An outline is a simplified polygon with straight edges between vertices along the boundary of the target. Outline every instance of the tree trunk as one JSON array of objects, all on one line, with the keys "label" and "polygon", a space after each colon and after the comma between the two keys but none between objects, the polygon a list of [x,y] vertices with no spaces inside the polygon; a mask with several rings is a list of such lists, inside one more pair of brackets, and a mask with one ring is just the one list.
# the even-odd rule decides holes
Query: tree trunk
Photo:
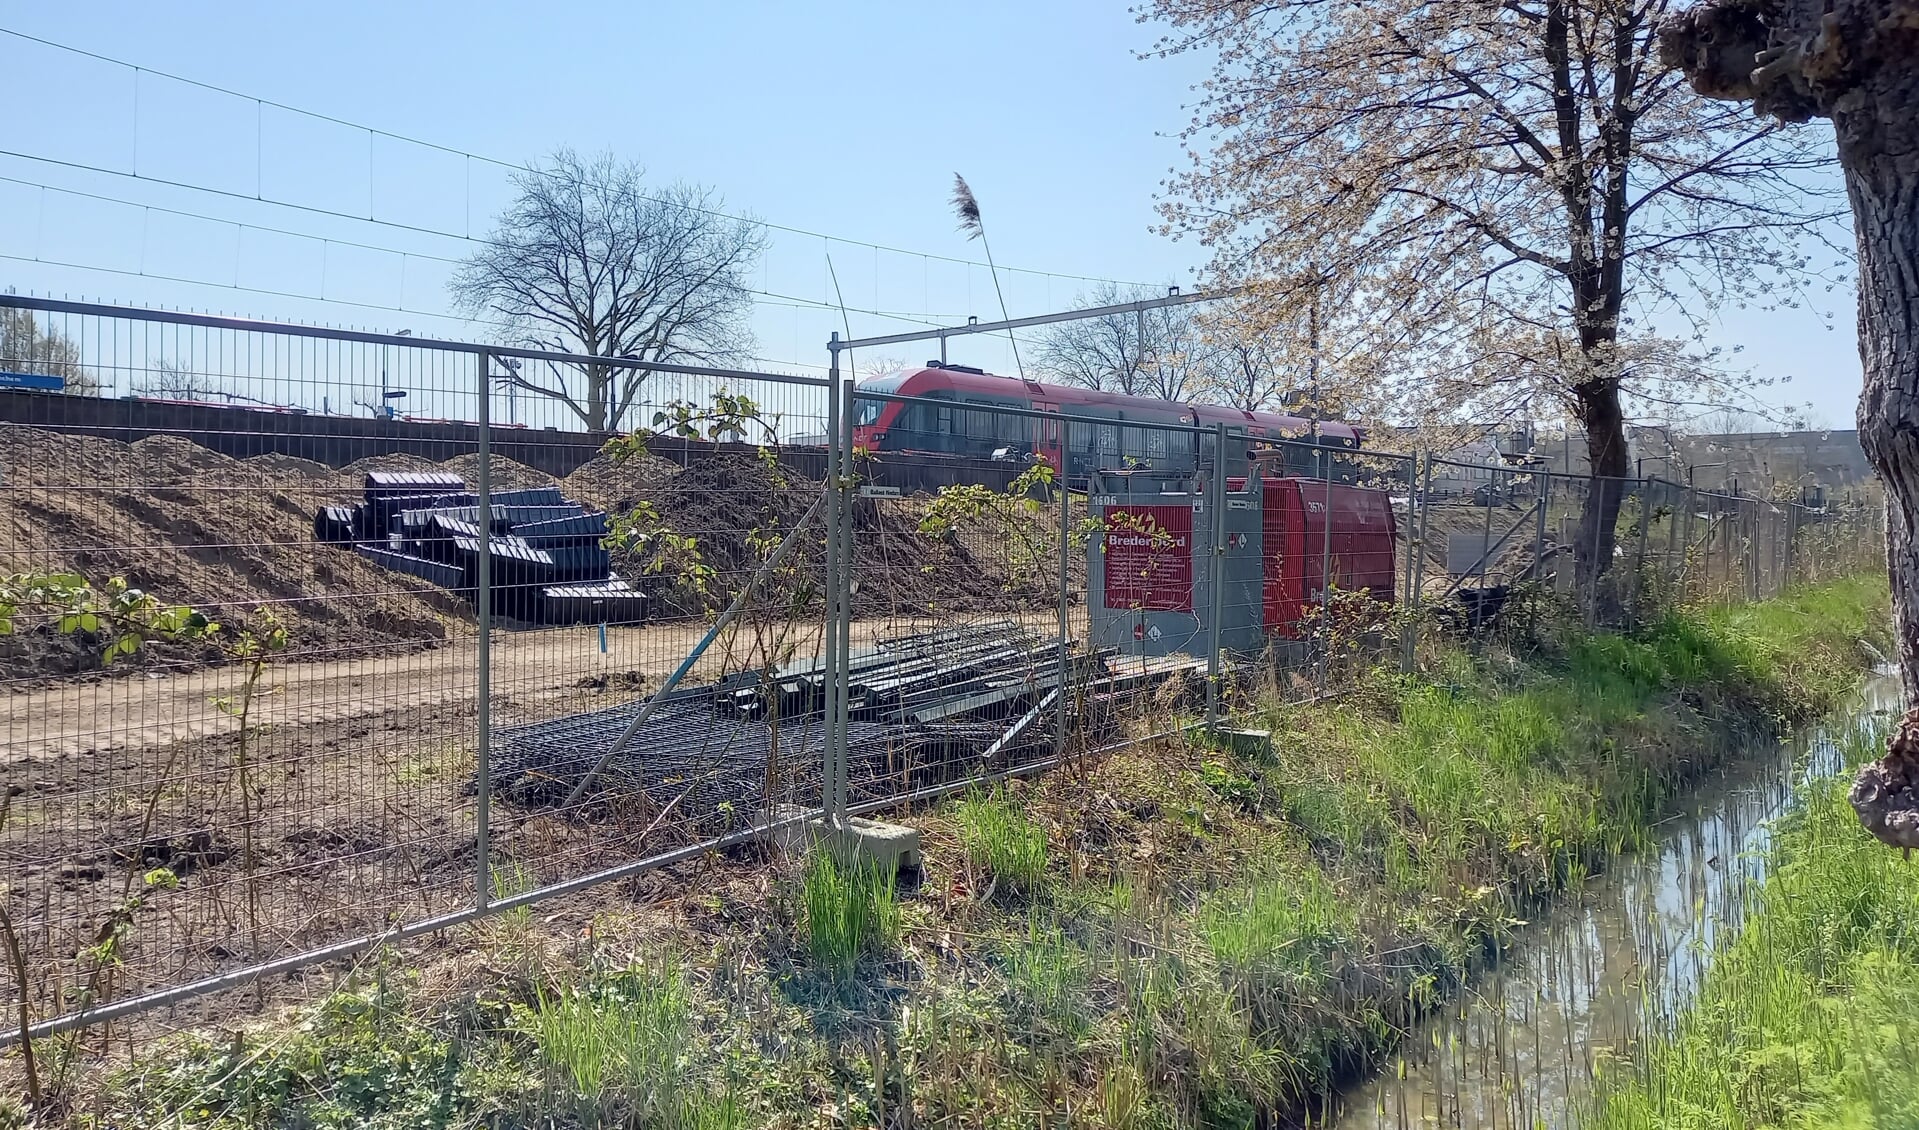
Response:
[{"label": "tree trunk", "polygon": [[1617,521],[1623,498],[1628,462],[1623,415],[1616,382],[1603,381],[1576,386],[1577,414],[1586,434],[1589,463],[1588,489],[1582,505],[1574,554],[1576,587],[1591,620],[1608,621],[1614,619],[1620,603],[1602,587],[1614,558]]},{"label": "tree trunk", "polygon": [[601,433],[609,431],[609,387],[612,375],[610,367],[598,364],[586,365],[587,397],[585,424],[590,432]]},{"label": "tree trunk", "polygon": [[[1919,110],[1919,67],[1909,61],[1882,65],[1868,80],[1841,97],[1832,114],[1855,220],[1859,265],[1859,343],[1865,378],[1857,416],[1862,446],[1886,486],[1888,556],[1900,675],[1908,704],[1919,694]],[[1866,827],[1887,844],[1919,848],[1919,706],[1907,712],[1882,760],[1861,768],[1851,799]]]}]

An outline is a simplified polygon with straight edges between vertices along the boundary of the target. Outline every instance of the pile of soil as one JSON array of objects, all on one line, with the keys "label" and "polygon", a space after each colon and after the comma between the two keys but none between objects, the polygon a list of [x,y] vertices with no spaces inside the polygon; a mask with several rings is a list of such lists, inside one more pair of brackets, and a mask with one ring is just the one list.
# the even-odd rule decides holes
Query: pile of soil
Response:
[{"label": "pile of soil", "polygon": [[680,467],[672,461],[652,455],[643,455],[621,461],[601,453],[583,464],[560,482],[567,496],[611,512],[627,512],[641,497],[647,497],[669,478],[680,473]]},{"label": "pile of soil", "polygon": [[[919,531],[930,500],[918,498],[856,500],[854,615],[918,615],[1012,610],[1055,598],[1056,569],[1025,569],[1011,547],[1016,532],[1044,539],[1057,534],[1041,529],[1015,531],[1009,527],[1028,519],[996,514],[983,515],[950,537],[932,537]],[[707,599],[719,605],[730,601],[777,542],[801,520],[824,484],[748,456],[722,454],[701,460],[682,470],[662,460],[633,469],[629,492],[603,494],[594,501],[620,514],[641,500],[653,503],[666,529],[695,541],[700,562],[716,570]],[[693,615],[701,609],[700,595],[675,569],[685,555],[655,550],[642,553],[615,551],[615,571],[638,580],[675,611]],[[825,536],[822,513],[796,550],[780,598],[792,598],[808,581],[816,585],[824,578]],[[592,472],[600,484],[619,481],[597,467]]]},{"label": "pile of soil", "polygon": [[[354,500],[363,488],[363,474],[276,455],[236,460],[177,437],[153,437],[130,443],[9,426],[0,430],[0,570],[75,572],[99,586],[116,576],[168,603],[188,604],[234,630],[257,622],[256,608],[267,607],[290,629],[289,660],[336,657],[425,646],[446,637],[448,620],[465,614],[453,595],[379,568],[355,554],[313,543],[312,516],[321,505]],[[12,636],[0,637],[0,679],[33,680],[100,671],[104,637],[58,633],[53,624],[23,616]],[[153,644],[113,668],[218,662],[223,656],[218,646]]]},{"label": "pile of soil", "polygon": [[[455,595],[385,569],[339,547],[315,544],[311,522],[320,506],[358,501],[367,471],[452,471],[473,482],[478,458],[471,453],[440,463],[401,453],[364,459],[337,470],[277,453],[234,459],[176,436],[152,437],[133,443],[19,427],[0,427],[0,571],[75,571],[98,585],[117,576],[167,602],[191,605],[234,629],[252,622],[257,607],[270,607],[290,631],[289,660],[342,657],[430,646],[471,613]],[[666,459],[643,456],[620,463],[599,456],[559,483],[568,496],[618,515],[645,501],[656,507],[666,527],[695,541],[698,560],[717,572],[704,599],[684,574],[684,555],[615,551],[615,572],[658,596],[667,615],[700,615],[709,601],[723,606],[752,575],[768,549],[803,516],[823,485],[746,455],[717,455],[683,470]],[[903,616],[1016,609],[1052,599],[1053,570],[1021,567],[1009,550],[1026,519],[990,514],[948,538],[929,537],[918,530],[928,499],[859,500],[855,513],[857,557],[856,614]],[[63,634],[23,618],[13,635],[0,638],[0,680],[32,680],[98,672],[106,639]],[[824,525],[816,519],[777,595],[817,606],[824,569]],[[218,647],[152,645],[112,670],[221,661]],[[491,479],[500,490],[551,484],[552,476],[496,455]]]}]

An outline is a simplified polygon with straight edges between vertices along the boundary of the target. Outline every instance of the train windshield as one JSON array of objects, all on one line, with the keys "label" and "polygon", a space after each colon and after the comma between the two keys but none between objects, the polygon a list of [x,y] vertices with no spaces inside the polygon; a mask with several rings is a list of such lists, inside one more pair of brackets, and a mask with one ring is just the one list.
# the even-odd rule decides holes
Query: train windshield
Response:
[{"label": "train windshield", "polygon": [[857,395],[860,390],[888,394],[896,393],[904,381],[904,374],[864,381],[856,389],[854,405],[854,421],[857,426],[870,426],[877,423],[888,401],[861,398]]}]

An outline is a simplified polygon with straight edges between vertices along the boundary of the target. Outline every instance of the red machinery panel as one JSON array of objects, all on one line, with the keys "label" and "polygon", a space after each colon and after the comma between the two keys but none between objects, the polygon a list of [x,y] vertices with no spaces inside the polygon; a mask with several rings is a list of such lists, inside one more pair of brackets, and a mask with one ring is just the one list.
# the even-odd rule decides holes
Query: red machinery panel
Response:
[{"label": "red machinery panel", "polygon": [[[1318,599],[1329,552],[1333,585],[1345,592],[1365,591],[1378,600],[1391,602],[1396,594],[1395,523],[1389,498],[1384,492],[1316,479],[1284,478],[1262,480],[1263,627],[1270,634],[1293,637],[1310,604]],[[1230,489],[1244,489],[1244,479],[1229,480]]]},{"label": "red machinery panel", "polygon": [[1104,557],[1105,607],[1113,609],[1189,612],[1194,610],[1193,557],[1193,510],[1187,505],[1138,505],[1108,509],[1105,516]]}]

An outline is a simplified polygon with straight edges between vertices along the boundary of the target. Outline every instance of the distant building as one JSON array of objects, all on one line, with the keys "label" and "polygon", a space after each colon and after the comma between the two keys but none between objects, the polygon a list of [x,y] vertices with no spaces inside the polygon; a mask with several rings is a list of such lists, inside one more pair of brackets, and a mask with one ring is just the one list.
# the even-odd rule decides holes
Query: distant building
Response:
[{"label": "distant building", "polygon": [[1860,485],[1875,477],[1854,429],[1814,431],[1764,432],[1717,435],[1676,436],[1671,440],[1678,471],[1689,473],[1692,485],[1718,490],[1737,490],[1743,493],[1763,493],[1773,486],[1806,488],[1813,485],[1842,490]]}]

